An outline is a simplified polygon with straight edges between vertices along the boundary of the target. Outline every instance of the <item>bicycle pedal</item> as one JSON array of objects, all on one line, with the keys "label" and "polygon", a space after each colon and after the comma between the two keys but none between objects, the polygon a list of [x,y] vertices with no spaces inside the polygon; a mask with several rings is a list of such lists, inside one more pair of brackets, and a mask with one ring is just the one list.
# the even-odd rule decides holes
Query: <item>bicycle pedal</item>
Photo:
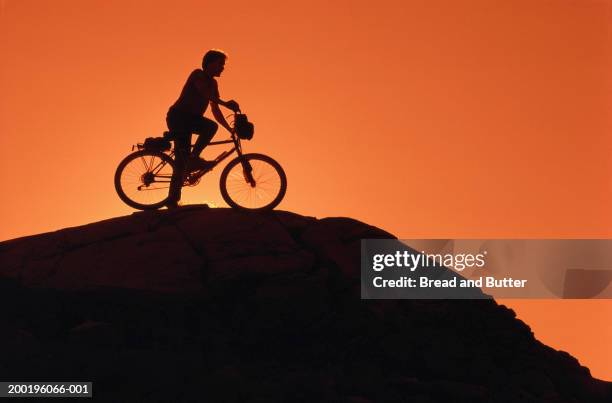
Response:
[{"label": "bicycle pedal", "polygon": [[198,178],[198,179],[190,181],[184,183],[183,186],[190,186],[192,187],[198,185],[200,181],[200,178]]},{"label": "bicycle pedal", "polygon": [[200,172],[193,172],[184,178],[184,181],[183,186],[193,186],[197,185],[200,181],[204,173],[200,174]]}]

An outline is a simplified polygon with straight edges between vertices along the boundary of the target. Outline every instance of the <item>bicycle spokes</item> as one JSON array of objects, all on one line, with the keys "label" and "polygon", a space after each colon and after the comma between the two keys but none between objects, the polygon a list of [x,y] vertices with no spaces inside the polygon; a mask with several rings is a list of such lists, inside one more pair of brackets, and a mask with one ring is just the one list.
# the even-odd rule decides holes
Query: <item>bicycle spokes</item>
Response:
[{"label": "bicycle spokes", "polygon": [[120,182],[122,190],[129,199],[138,204],[145,205],[150,205],[159,203],[167,198],[173,171],[172,166],[165,161],[159,153],[141,153],[141,154],[126,162],[120,176]]},{"label": "bicycle spokes", "polygon": [[266,161],[258,160],[251,160],[235,165],[229,172],[225,184],[227,195],[238,205],[245,208],[254,209],[263,207],[271,203],[278,195],[282,186],[281,178],[277,170]]}]

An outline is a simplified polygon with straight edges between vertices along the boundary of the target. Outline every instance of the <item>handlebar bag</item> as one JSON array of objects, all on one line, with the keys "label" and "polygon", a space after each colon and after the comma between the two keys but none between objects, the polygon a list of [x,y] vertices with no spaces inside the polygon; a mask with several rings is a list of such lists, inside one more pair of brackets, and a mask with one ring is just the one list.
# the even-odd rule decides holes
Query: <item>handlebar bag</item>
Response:
[{"label": "handlebar bag", "polygon": [[234,122],[234,128],[239,138],[249,140],[253,138],[254,132],[254,127],[253,123],[249,122],[246,115],[242,114],[236,114]]}]

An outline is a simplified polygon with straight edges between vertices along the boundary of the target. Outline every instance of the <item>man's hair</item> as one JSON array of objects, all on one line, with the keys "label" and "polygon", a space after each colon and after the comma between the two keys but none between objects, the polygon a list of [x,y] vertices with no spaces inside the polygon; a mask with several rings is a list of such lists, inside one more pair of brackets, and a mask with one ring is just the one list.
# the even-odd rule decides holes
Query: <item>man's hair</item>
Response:
[{"label": "man's hair", "polygon": [[227,54],[221,50],[217,49],[212,49],[208,51],[207,51],[203,58],[202,63],[202,68],[204,69],[211,63],[217,60],[222,59],[227,59]]}]

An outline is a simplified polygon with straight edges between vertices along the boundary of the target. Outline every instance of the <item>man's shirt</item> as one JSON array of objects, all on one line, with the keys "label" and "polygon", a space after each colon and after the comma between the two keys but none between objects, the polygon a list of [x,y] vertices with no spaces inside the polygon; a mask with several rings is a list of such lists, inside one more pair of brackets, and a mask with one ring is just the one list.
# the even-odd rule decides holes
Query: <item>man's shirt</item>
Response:
[{"label": "man's shirt", "polygon": [[196,69],[191,73],[186,82],[177,101],[170,107],[189,114],[198,115],[203,115],[206,110],[210,100],[215,100],[219,99],[219,94],[217,81],[214,78],[207,76],[202,69]]}]

